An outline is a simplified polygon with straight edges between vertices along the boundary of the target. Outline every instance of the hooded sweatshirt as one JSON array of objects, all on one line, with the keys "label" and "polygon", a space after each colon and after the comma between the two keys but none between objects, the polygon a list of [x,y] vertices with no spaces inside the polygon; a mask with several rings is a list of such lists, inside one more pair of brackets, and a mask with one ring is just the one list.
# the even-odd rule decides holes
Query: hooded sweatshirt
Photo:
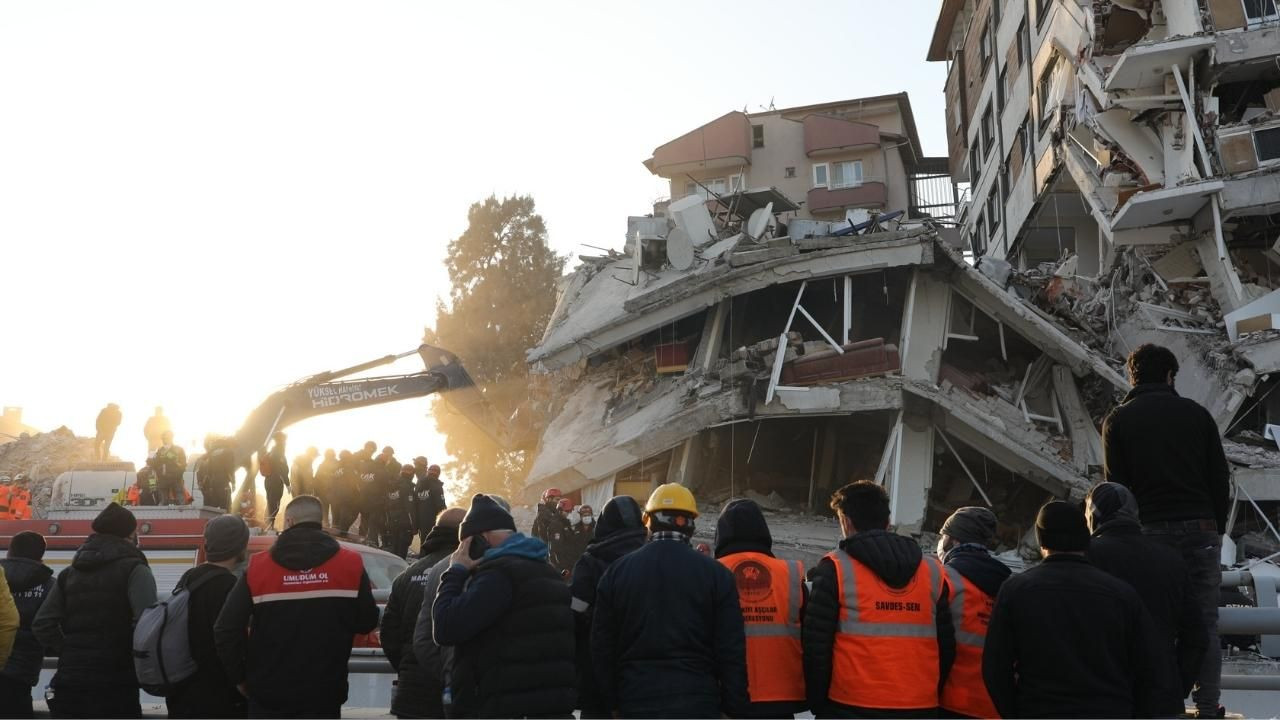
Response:
[{"label": "hooded sweatshirt", "polygon": [[[865,716],[869,713],[885,717],[920,715],[917,711],[901,711],[843,706],[828,699],[830,687],[835,636],[839,624],[840,590],[834,563],[825,556],[810,574],[813,583],[802,633],[806,686],[810,707],[819,716]],[[882,530],[869,530],[855,533],[840,543],[840,550],[862,563],[891,588],[904,588],[915,575],[924,557],[916,540]],[[945,590],[936,610],[936,628],[939,650],[940,688],[955,660],[955,641],[953,621],[949,610],[949,596]]]},{"label": "hooded sweatshirt", "polygon": [[[254,603],[247,571],[234,586],[215,624],[214,636],[220,658],[231,683],[247,682],[250,698],[268,708],[303,708],[324,711],[341,705],[347,698],[347,666],[355,633],[371,632],[378,624],[378,612],[367,573],[362,572],[356,597],[315,597]],[[281,533],[269,551],[272,561],[289,570],[307,570],[317,568],[338,554],[341,545],[316,523],[299,523]]]},{"label": "hooded sweatshirt", "polygon": [[22,558],[7,558],[0,561],[19,614],[19,626],[11,654],[0,675],[17,682],[36,685],[41,667],[43,651],[32,629],[33,620],[54,585],[52,569],[38,561]]}]

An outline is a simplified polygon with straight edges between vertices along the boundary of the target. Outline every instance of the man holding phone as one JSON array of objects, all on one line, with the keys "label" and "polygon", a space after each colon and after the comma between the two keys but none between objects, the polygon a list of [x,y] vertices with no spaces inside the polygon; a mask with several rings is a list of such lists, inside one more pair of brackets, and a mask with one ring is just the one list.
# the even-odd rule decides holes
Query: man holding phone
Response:
[{"label": "man holding phone", "polygon": [[458,531],[461,541],[441,579],[432,609],[434,639],[439,646],[455,646],[450,692],[454,717],[570,717],[576,705],[574,623],[569,588],[548,561],[549,550],[544,541],[517,533],[512,515],[488,495],[476,494]]}]

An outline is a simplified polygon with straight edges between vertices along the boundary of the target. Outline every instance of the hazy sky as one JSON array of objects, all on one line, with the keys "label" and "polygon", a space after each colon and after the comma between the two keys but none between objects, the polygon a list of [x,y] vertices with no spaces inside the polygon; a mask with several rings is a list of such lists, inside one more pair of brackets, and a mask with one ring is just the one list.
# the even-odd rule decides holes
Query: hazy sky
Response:
[{"label": "hazy sky", "polygon": [[[939,0],[816,2],[354,2],[59,2],[6,0],[0,7],[0,281],[6,300],[0,320],[0,404],[23,406],[27,423],[47,430],[62,424],[90,436],[97,410],[109,400],[122,404],[126,418],[115,447],[129,459],[142,460],[141,423],[157,403],[167,406],[183,445],[209,430],[230,432],[270,391],[299,377],[415,347],[448,283],[441,264],[447,241],[464,230],[467,206],[491,193],[533,195],[557,251],[576,255],[587,245],[621,246],[627,214],[645,214],[664,188],[641,164],[654,147],[732,109],[781,107],[908,90],[926,153],[943,155],[943,65],[924,61]],[[309,420],[292,429],[293,444],[358,445],[367,439],[393,443],[402,459],[421,453],[443,459],[425,400]],[[408,373],[421,367],[412,359],[394,368]]]}]

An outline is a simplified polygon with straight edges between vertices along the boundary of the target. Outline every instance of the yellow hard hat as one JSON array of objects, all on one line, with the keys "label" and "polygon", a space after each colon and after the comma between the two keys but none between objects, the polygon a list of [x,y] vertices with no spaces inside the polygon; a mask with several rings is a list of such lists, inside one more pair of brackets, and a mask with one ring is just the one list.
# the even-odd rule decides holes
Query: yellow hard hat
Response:
[{"label": "yellow hard hat", "polygon": [[694,496],[690,490],[684,486],[676,483],[666,483],[655,489],[649,498],[645,508],[646,513],[669,511],[677,511],[689,513],[694,517],[698,517],[698,510]]}]

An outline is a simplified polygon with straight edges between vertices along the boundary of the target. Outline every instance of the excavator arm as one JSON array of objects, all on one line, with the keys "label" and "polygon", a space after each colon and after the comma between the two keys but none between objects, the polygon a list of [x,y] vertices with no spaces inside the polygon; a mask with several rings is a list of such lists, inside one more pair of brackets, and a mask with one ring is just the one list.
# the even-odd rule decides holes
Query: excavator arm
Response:
[{"label": "excavator arm", "polygon": [[[273,433],[301,420],[318,415],[440,393],[447,403],[468,418],[500,444],[504,433],[485,400],[455,355],[447,351],[425,344],[412,351],[398,355],[390,355],[336,371],[324,372],[302,380],[272,394],[251,413],[235,436],[237,465],[252,471],[253,453],[266,446]],[[423,359],[426,370],[418,373],[342,380],[341,378],[390,363],[416,353]]]}]

